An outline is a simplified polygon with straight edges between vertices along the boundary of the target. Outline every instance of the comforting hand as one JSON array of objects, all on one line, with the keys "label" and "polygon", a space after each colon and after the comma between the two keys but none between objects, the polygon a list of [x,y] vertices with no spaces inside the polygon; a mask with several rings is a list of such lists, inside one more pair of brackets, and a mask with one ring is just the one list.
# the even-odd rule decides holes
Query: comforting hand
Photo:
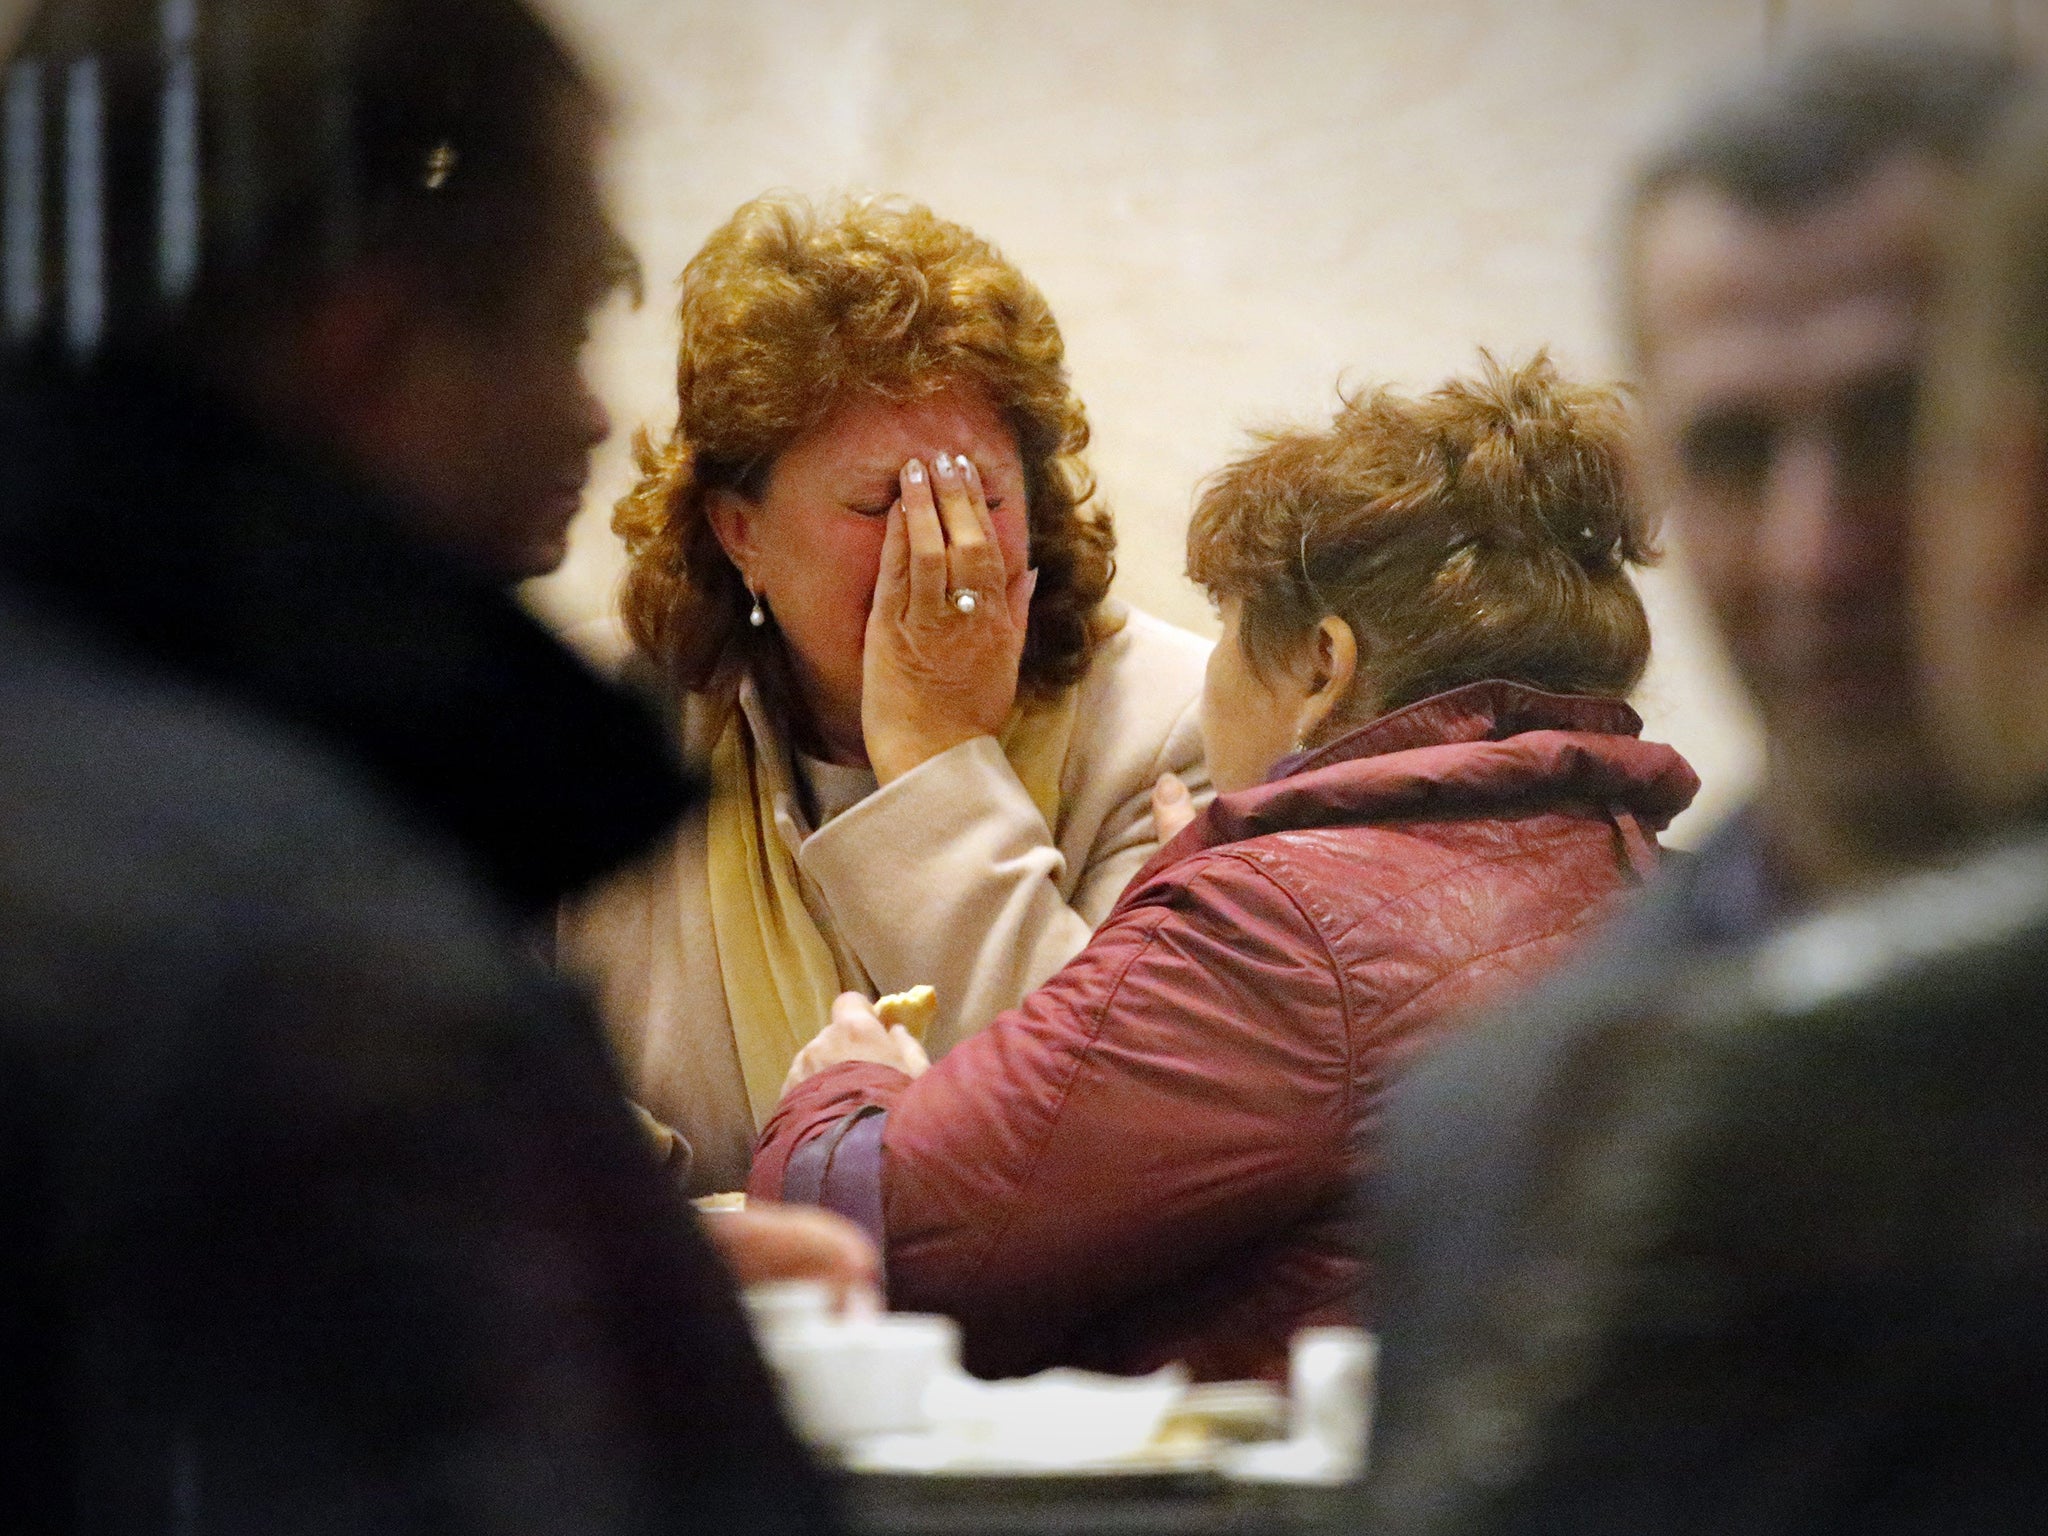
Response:
[{"label": "comforting hand", "polygon": [[756,1202],[741,1210],[709,1212],[701,1216],[707,1234],[739,1285],[746,1286],[776,1281],[805,1280],[824,1282],[832,1291],[836,1302],[843,1302],[850,1294],[879,1289],[879,1264],[874,1245],[858,1226],[835,1214],[813,1207]]},{"label": "comforting hand", "polygon": [[919,1043],[903,1027],[886,1028],[876,1014],[872,1002],[858,992],[842,993],[834,1002],[831,1022],[798,1053],[785,1080],[783,1094],[817,1073],[842,1062],[865,1061],[892,1067],[914,1078],[922,1074],[931,1063]]},{"label": "comforting hand", "polygon": [[871,766],[883,785],[964,741],[1001,732],[1013,708],[1036,572],[1007,569],[977,469],[965,459],[942,454],[930,467],[912,459],[899,476],[900,498],[889,513],[879,576],[866,631],[863,664],[862,729]]},{"label": "comforting hand", "polygon": [[1168,842],[1194,820],[1196,811],[1190,792],[1177,775],[1170,772],[1161,775],[1152,792],[1152,809],[1158,839],[1161,844]]}]

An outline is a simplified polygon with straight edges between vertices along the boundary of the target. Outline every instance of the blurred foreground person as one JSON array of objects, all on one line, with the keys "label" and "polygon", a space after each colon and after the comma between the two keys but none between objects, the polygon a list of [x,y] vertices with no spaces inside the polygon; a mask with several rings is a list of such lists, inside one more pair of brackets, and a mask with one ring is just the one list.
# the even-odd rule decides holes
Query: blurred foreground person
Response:
[{"label": "blurred foreground person", "polygon": [[1389,1154],[1374,1193],[1387,1273],[1378,1442],[1391,1456],[1462,1356],[1485,1347],[1476,1310],[1506,1253],[1507,1227],[1531,1183],[1553,1085],[1579,1032],[1662,998],[1694,956],[1742,945],[1794,912],[1932,857],[1954,834],[1959,813],[1911,669],[1905,575],[1913,453],[1912,423],[1945,229],[1968,167],[2018,82],[2012,62],[1994,52],[1880,41],[1837,45],[1796,57],[1708,102],[1648,156],[1631,193],[1622,276],[1626,317],[1641,379],[1650,492],[1674,528],[1765,726],[1766,764],[1756,796],[1578,962],[1512,1011],[1419,1064],[1389,1105]]},{"label": "blurred foreground person", "polygon": [[822,1497],[779,1419],[725,1276],[629,1117],[593,1019],[525,951],[518,926],[654,838],[687,802],[658,730],[523,617],[504,584],[553,565],[603,418],[577,372],[586,317],[629,271],[594,185],[603,104],[553,38],[514,0],[66,4],[37,10],[5,72],[0,489],[0,1144],[5,1158],[0,1495],[8,1530],[628,1532],[821,1529]]},{"label": "blurred foreground person", "polygon": [[2048,978],[2048,403],[2048,104],[2034,104],[1990,165],[1983,200],[1965,214],[1950,325],[1935,343],[1914,547],[1919,654],[1953,795],[1948,808],[1974,841],[1954,862],[1794,923],[1750,948],[1699,959],[1662,994],[1590,1018],[1562,1054],[1512,1247],[1472,1329],[1482,1343],[1442,1376],[1377,1474],[1376,1532],[1861,1533],[2034,1532],[2048,1524]]},{"label": "blurred foreground person", "polygon": [[1210,663],[1201,720],[1218,798],[1141,871],[1086,949],[1056,977],[931,1068],[855,994],[840,999],[833,1024],[801,1053],[754,1164],[757,1194],[808,1192],[840,1211],[878,1213],[893,1302],[959,1318],[971,1369],[1013,1375],[1064,1363],[1135,1374],[1180,1360],[1199,1378],[1285,1374],[1290,1335],[1307,1324],[1352,1321],[1371,1280],[1358,1263],[1353,1189],[1376,1154],[1379,1102],[1406,1058],[1476,1003],[1537,976],[1656,868],[1656,832],[1690,801],[1698,781],[1672,749],[1638,740],[1640,721],[1624,701],[1649,659],[1650,630],[1628,569],[1651,553],[1642,515],[1627,487],[1625,417],[1612,393],[1564,383],[1544,360],[1407,398],[1379,392],[1347,405],[1326,430],[1287,432],[1224,471],[1202,496],[1189,536],[1190,571],[1220,605],[1225,629]]}]

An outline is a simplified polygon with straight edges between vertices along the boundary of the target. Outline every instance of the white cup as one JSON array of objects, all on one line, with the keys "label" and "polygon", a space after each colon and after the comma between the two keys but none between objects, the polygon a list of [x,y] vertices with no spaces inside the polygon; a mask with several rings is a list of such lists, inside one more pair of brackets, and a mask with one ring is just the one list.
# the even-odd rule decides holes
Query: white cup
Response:
[{"label": "white cup", "polygon": [[884,1314],[844,1319],[827,1317],[781,1325],[763,1334],[763,1351],[781,1383],[784,1404],[799,1433],[816,1446],[837,1446],[865,1436],[920,1431],[929,1427],[924,1397],[935,1375],[958,1362],[960,1332],[951,1318],[919,1314]]},{"label": "white cup", "polygon": [[792,1280],[753,1285],[743,1292],[742,1301],[757,1339],[764,1341],[771,1335],[789,1328],[826,1320],[832,1312],[832,1292],[826,1284],[818,1281]]},{"label": "white cup", "polygon": [[1316,1447],[1326,1459],[1330,1475],[1339,1479],[1357,1478],[1364,1471],[1371,1419],[1371,1398],[1378,1343],[1371,1333],[1356,1327],[1317,1327],[1300,1330],[1292,1338],[1290,1352],[1290,1439]]}]

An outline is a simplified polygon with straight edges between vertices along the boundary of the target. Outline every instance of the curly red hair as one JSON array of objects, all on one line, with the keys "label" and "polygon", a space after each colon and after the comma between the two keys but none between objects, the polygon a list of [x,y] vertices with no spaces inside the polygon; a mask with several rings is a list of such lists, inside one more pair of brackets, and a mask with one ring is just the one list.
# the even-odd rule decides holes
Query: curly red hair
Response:
[{"label": "curly red hair", "polygon": [[1263,670],[1294,654],[1324,615],[1343,617],[1359,643],[1359,689],[1341,714],[1353,722],[1473,681],[1502,677],[1554,692],[1626,696],[1639,681],[1651,652],[1648,619],[1627,567],[1652,563],[1658,554],[1628,471],[1629,425],[1618,391],[1564,382],[1543,353],[1520,368],[1505,368],[1484,352],[1482,372],[1413,399],[1384,389],[1348,399],[1327,429],[1267,433],[1261,448],[1221,471],[1204,489],[1190,527],[1188,572],[1214,596],[1242,602],[1239,630],[1248,660]]},{"label": "curly red hair", "polygon": [[980,391],[1014,432],[1026,485],[1032,562],[1038,570],[1019,687],[1042,695],[1079,679],[1098,636],[1097,613],[1113,576],[1114,533],[1082,458],[1090,428],[1066,374],[1063,340],[1044,297],[994,246],[921,205],[891,200],[851,200],[824,212],[793,196],[767,196],[745,204],[703,246],[682,274],[676,431],[658,446],[643,431],[634,442],[641,479],[616,508],[613,524],[631,557],[621,602],[625,622],[637,645],[683,687],[701,687],[729,657],[753,664],[774,634],[744,623],[752,601],[710,526],[705,502],[716,488],[759,499],[780,454],[858,391],[906,401],[964,383]]}]

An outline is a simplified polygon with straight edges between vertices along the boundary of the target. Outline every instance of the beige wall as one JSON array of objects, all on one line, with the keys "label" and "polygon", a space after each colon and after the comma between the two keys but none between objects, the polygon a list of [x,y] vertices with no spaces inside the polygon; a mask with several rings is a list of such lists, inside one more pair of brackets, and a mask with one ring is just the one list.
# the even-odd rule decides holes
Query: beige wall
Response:
[{"label": "beige wall", "polygon": [[[1182,536],[1195,482],[1242,446],[1246,425],[1325,412],[1338,379],[1423,385],[1470,364],[1478,344],[1515,356],[1546,344],[1570,372],[1611,377],[1621,368],[1605,307],[1605,224],[1622,165],[1647,130],[1714,73],[1788,36],[1869,20],[2037,30],[2044,0],[1029,0],[558,0],[558,13],[603,62],[628,105],[615,163],[620,211],[650,271],[650,303],[603,326],[593,365],[621,426],[671,421],[672,279],[704,235],[742,200],[768,187],[909,193],[997,241],[1050,295],[1096,428],[1095,465],[1121,530],[1121,590],[1137,604],[1196,629],[1213,629],[1203,599],[1180,575]],[[1639,701],[1654,734],[1677,743],[1702,772],[1707,788],[1680,835],[1693,836],[1740,793],[1755,767],[1755,730],[1704,632],[1678,562],[1647,580],[1659,655]],[[570,565],[535,596],[565,620],[594,614],[608,601],[620,562],[605,519],[627,476],[622,433],[601,459]]]},{"label": "beige wall", "polygon": [[[539,0],[587,47],[625,105],[614,165],[618,209],[650,273],[649,304],[601,325],[591,366],[622,430],[600,456],[568,565],[531,594],[554,620],[574,624],[607,608],[621,565],[608,510],[627,483],[627,429],[671,422],[672,279],[699,242],[741,201],[769,187],[909,193],[996,240],[1050,295],[1097,432],[1093,461],[1121,530],[1120,591],[1141,606],[1205,633],[1214,629],[1201,596],[1180,577],[1182,536],[1195,482],[1243,446],[1246,426],[1327,411],[1337,379],[1422,386],[1471,363],[1477,345],[1515,356],[1546,344],[1570,372],[1610,378],[1622,369],[1605,306],[1606,224],[1623,165],[1650,128],[1725,67],[1793,39],[1860,26],[1908,25],[2007,37],[2048,50],[2048,0]],[[1675,742],[1703,773],[1703,795],[1674,831],[1688,842],[1738,799],[1756,768],[1756,730],[1699,615],[1678,550],[1646,582],[1658,653],[1637,701],[1653,735]],[[11,34],[28,0],[0,0],[0,38]]]}]

